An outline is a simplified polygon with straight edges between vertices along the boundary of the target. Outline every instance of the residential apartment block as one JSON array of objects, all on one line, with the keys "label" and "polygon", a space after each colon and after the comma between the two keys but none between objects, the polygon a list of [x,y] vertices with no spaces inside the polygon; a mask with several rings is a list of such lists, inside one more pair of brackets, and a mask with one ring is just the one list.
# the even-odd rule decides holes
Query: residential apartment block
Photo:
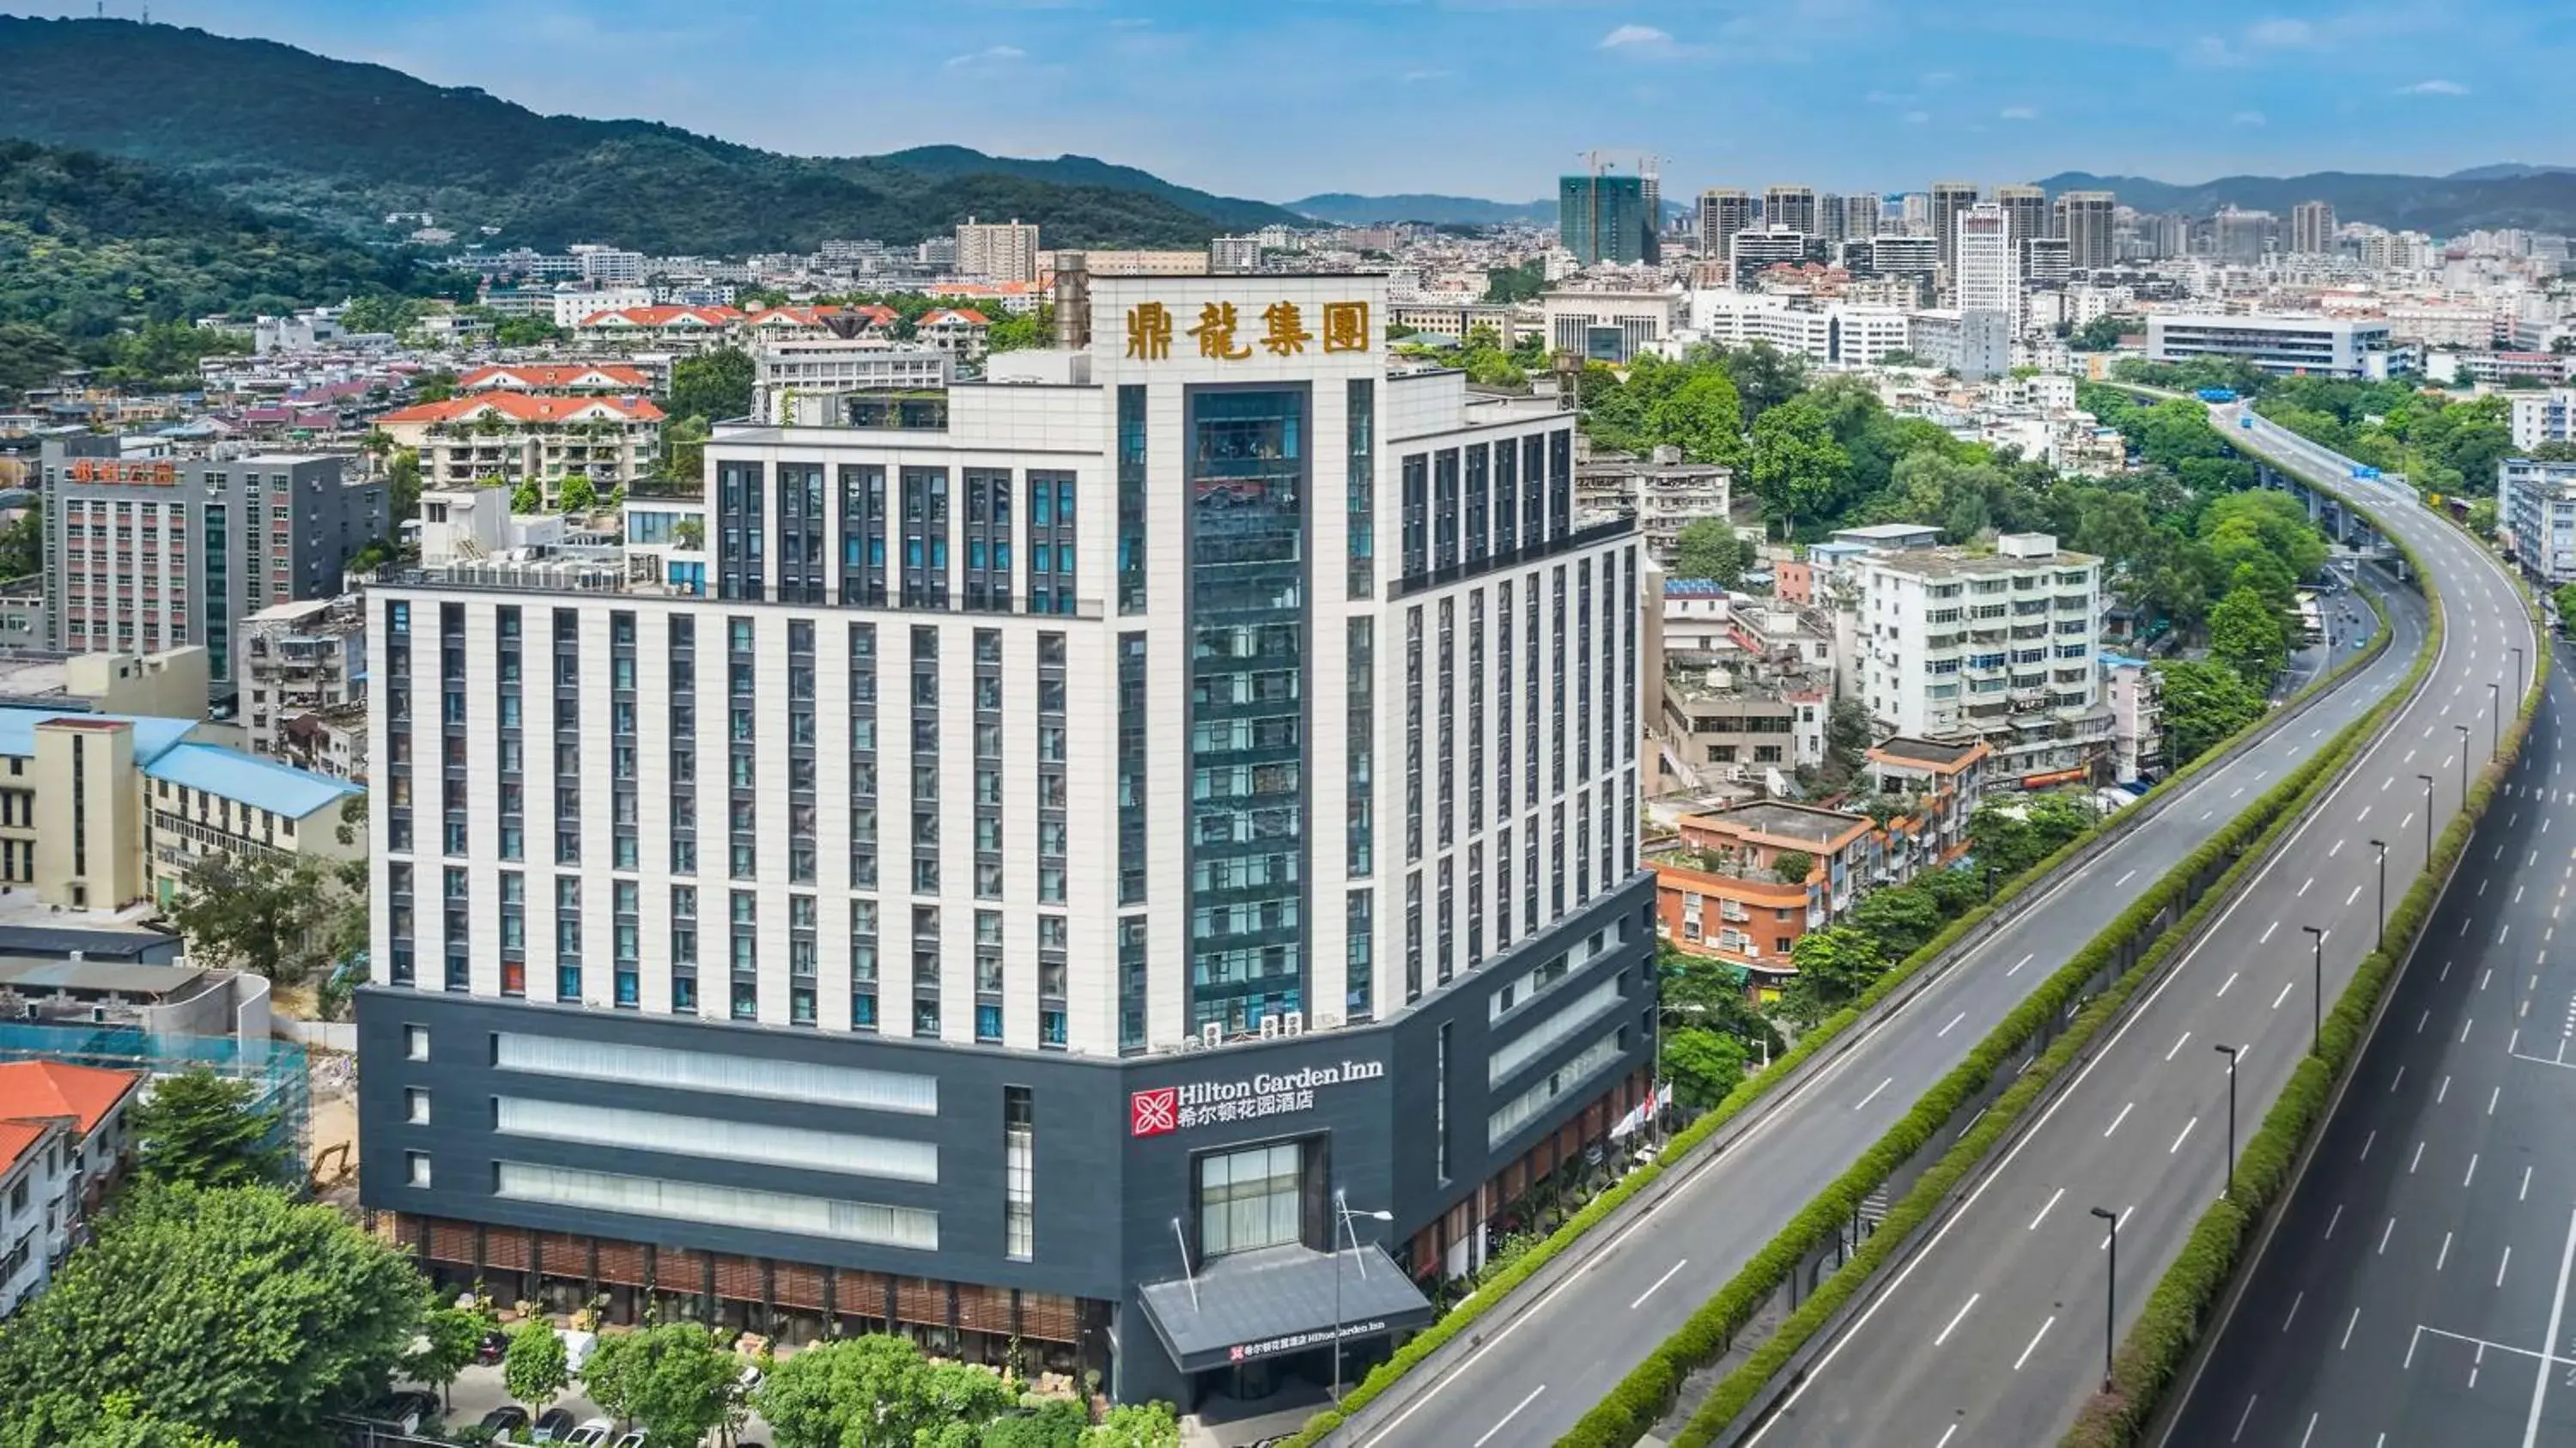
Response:
[{"label": "residential apartment block", "polygon": [[239,717],[252,752],[297,763],[343,778],[363,778],[363,753],[352,759],[336,757],[329,747],[315,750],[315,729],[294,730],[296,722],[308,719],[362,726],[353,732],[363,737],[365,619],[357,597],[276,604],[251,616],[244,624],[245,677]]},{"label": "residential apartment block", "polygon": [[1650,1078],[1652,884],[1637,862],[1638,543],[1631,524],[1575,506],[1572,418],[1540,400],[1473,397],[1456,371],[1389,376],[1380,277],[1091,277],[1069,320],[1081,352],[1035,355],[1023,382],[958,384],[902,429],[882,410],[821,424],[723,426],[707,447],[702,546],[671,545],[664,567],[703,566],[706,598],[671,588],[662,569],[607,569],[592,587],[491,567],[384,582],[368,593],[376,979],[359,1004],[365,1194],[439,1275],[554,1301],[601,1291],[629,1319],[659,1291],[702,1291],[723,1318],[791,1336],[913,1323],[988,1361],[1021,1344],[1061,1370],[1097,1369],[1116,1398],[1181,1401],[1324,1370],[1336,1199],[1393,1215],[1358,1232],[1372,1294],[1341,1335],[1354,1364],[1431,1311],[1411,1281],[1473,1268],[1492,1217],[1643,1099]]},{"label": "residential apartment block", "polygon": [[2086,775],[2108,747],[2109,715],[2102,703],[2093,647],[2102,607],[2099,559],[2059,549],[2053,536],[2007,533],[1989,554],[1949,546],[1866,553],[1849,560],[1854,631],[1852,694],[1869,710],[1879,733],[1931,738],[1982,738],[1994,751],[1996,772],[2034,787]]},{"label": "residential apartment block", "polygon": [[403,446],[419,450],[422,486],[437,488],[537,484],[551,506],[569,479],[584,478],[598,496],[651,476],[659,461],[662,409],[639,395],[537,395],[493,390],[397,409],[381,416],[376,424]]},{"label": "residential apartment block", "polygon": [[206,646],[213,697],[228,701],[239,689],[238,632],[247,616],[274,603],[339,594],[346,560],[368,542],[391,534],[384,482],[349,479],[342,455],[260,455],[223,458],[121,457],[116,437],[82,436],[46,443],[39,462],[44,479],[49,647],[66,652],[152,653],[198,643]]},{"label": "residential apartment block", "polygon": [[1037,279],[1038,226],[1014,220],[1002,223],[981,223],[971,216],[954,228],[957,252],[956,269],[960,274],[998,282],[1028,282]]},{"label": "residential apartment block", "polygon": [[2510,396],[2510,425],[2513,447],[2525,450],[2552,443],[2564,444],[2576,441],[2576,388],[2555,387],[2539,393],[2524,392]]},{"label": "residential apartment block", "polygon": [[2498,464],[2498,522],[2507,548],[2526,574],[2553,587],[2576,580],[2576,463],[2509,456]]}]

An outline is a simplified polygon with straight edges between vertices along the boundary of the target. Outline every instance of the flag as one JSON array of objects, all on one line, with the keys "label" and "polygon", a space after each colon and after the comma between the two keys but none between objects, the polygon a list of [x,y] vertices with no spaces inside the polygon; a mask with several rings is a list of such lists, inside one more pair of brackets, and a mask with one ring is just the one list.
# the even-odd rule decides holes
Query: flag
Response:
[{"label": "flag", "polygon": [[1671,1107],[1674,1101],[1674,1083],[1667,1081],[1660,1085],[1654,1099],[1654,1105],[1658,1111]]},{"label": "flag", "polygon": [[1609,1135],[1612,1140],[1619,1140],[1639,1129],[1643,1122],[1645,1106],[1641,1104],[1629,1111],[1611,1128]]}]

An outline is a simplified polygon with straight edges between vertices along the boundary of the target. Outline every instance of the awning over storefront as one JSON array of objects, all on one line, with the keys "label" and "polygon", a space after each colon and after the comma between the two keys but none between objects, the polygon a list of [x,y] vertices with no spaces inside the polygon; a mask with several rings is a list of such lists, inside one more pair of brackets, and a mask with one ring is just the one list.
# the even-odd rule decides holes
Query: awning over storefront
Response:
[{"label": "awning over storefront", "polygon": [[1192,1281],[1185,1278],[1146,1284],[1139,1290],[1147,1315],[1163,1345],[1183,1372],[1194,1372],[1331,1345],[1337,1335],[1346,1342],[1425,1324],[1434,1316],[1431,1305],[1380,1247],[1370,1245],[1333,1255],[1290,1244],[1216,1259]]}]

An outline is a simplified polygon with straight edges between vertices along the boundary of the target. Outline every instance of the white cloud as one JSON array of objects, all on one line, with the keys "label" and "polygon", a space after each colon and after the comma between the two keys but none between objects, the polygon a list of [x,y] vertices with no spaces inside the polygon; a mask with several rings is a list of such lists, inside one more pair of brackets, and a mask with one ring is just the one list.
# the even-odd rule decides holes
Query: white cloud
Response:
[{"label": "white cloud", "polygon": [[1404,83],[1415,83],[1449,78],[1454,75],[1453,71],[1445,69],[1417,69],[1403,72],[1399,78]]},{"label": "white cloud", "polygon": [[2261,127],[2267,124],[2267,116],[2261,110],[2241,110],[2234,113],[2229,120],[2232,125],[2244,127]]},{"label": "white cloud", "polygon": [[1924,73],[1920,78],[1921,83],[1928,87],[1938,87],[1954,83],[1959,77],[1955,71],[1937,70]]},{"label": "white cloud", "polygon": [[944,63],[945,67],[954,68],[1004,64],[1024,59],[1027,53],[1020,48],[1002,43],[971,53],[951,57]]},{"label": "white cloud", "polygon": [[1909,125],[1921,125],[1927,123],[1930,119],[1929,112],[1922,110],[1913,110],[1904,113],[1902,120]]},{"label": "white cloud", "polygon": [[1614,49],[1632,47],[1655,49],[1670,47],[1674,39],[1668,32],[1649,26],[1634,24],[1623,24],[1608,32],[1599,43],[1599,49]]},{"label": "white cloud", "polygon": [[2250,44],[2273,47],[2304,47],[2317,43],[2318,37],[2315,27],[2309,21],[2292,18],[2274,17],[2259,21],[2248,29],[2246,38]]},{"label": "white cloud", "polygon": [[2469,93],[2469,88],[2461,83],[2445,79],[2429,79],[2398,88],[2398,94],[2420,95],[2461,96]]},{"label": "white cloud", "polygon": [[1864,99],[1866,103],[1874,105],[1908,105],[1919,99],[1914,93],[1894,92],[1874,89],[1865,94]]},{"label": "white cloud", "polygon": [[2000,111],[1999,118],[2008,121],[2030,121],[2038,119],[2039,113],[2035,107],[2017,105],[2006,107]]},{"label": "white cloud", "polygon": [[1150,27],[1155,22],[1149,17],[1129,17],[1113,17],[1109,23],[1115,29],[1138,29]]},{"label": "white cloud", "polygon": [[2203,67],[2221,68],[2242,66],[2248,63],[2249,58],[2243,51],[2232,46],[2221,36],[2205,35],[2195,39],[2182,54],[2187,63]]}]

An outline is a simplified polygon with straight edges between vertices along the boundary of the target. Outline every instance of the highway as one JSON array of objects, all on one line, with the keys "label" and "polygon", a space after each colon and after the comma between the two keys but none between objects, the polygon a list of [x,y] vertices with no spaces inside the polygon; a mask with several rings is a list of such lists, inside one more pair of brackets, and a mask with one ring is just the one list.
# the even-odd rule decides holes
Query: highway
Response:
[{"label": "highway", "polygon": [[1543,1274],[1338,1430],[1329,1441],[1352,1448],[1405,1444],[1506,1448],[1552,1443],[1887,1130],[2042,978],[2109,923],[2141,884],[2159,875],[2401,680],[2428,626],[2421,602],[2402,590],[2390,599],[2392,646],[2291,723],[2188,783],[2159,813],[2130,827],[2097,856],[2063,876],[1897,1013],[1860,1032],[1847,1051],[1770,1108],[1748,1135],[1721,1154],[1702,1153],[1680,1169],[1650,1211],[1633,1202],[1560,1260],[1570,1272]]},{"label": "highway", "polygon": [[[2110,1260],[2104,1212],[2117,1220],[2117,1328],[2124,1330],[2224,1178],[2231,1076],[2219,1046],[2234,1047],[2237,1139],[2250,1134],[2312,1038],[2319,969],[2330,1001],[2372,944],[2382,907],[2377,841],[2384,841],[2387,899],[2394,900],[2422,868],[2432,836],[2458,811],[2465,778],[2488,758],[2497,701],[2509,712],[2520,696],[2512,647],[2537,647],[2520,601],[2500,567],[2396,485],[2350,483],[2348,463],[2257,418],[2261,441],[2342,490],[2357,490],[2422,559],[2446,605],[2447,637],[2424,685],[2025,1133],[1815,1364],[1800,1387],[1750,1441],[1764,1447],[2043,1444],[2057,1437],[2104,1375]],[[2213,420],[2238,437],[2233,406]],[[2486,1025],[2509,1035],[2501,1012]]]},{"label": "highway", "polygon": [[2558,671],[2524,754],[2473,841],[2347,1091],[2254,1273],[2252,1286],[2187,1398],[2171,1443],[2452,1445],[2470,1448],[2576,1442],[2576,1390],[2569,1389],[2569,1262],[2576,1245],[2576,1152],[2568,1149],[2576,1098],[2576,953],[2553,941],[2576,879],[2576,831],[2553,828],[2575,803],[2561,726],[2576,705],[2576,687]]}]

